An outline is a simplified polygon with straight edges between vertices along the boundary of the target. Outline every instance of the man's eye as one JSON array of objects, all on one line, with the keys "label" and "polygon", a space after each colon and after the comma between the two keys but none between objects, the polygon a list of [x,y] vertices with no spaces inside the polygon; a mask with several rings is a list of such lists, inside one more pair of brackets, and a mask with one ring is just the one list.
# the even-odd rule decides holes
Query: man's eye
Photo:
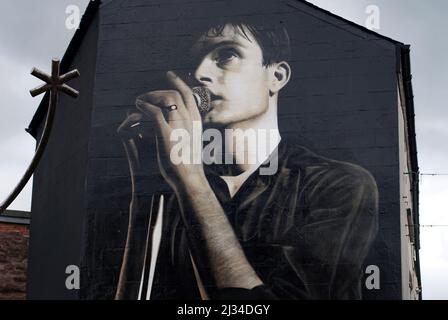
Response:
[{"label": "man's eye", "polygon": [[219,64],[223,64],[228,63],[234,59],[234,58],[239,57],[239,55],[235,49],[229,48],[225,48],[227,49],[220,49],[218,53],[216,59]]}]

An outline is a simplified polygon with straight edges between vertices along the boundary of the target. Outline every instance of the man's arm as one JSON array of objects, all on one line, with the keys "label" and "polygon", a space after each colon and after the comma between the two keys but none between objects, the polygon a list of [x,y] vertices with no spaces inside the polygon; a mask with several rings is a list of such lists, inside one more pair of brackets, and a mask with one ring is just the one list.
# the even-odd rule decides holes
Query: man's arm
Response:
[{"label": "man's arm", "polygon": [[[248,261],[224,211],[206,179],[202,163],[186,163],[174,164],[170,157],[174,144],[170,137],[175,129],[186,130],[195,141],[191,141],[187,148],[194,151],[193,145],[198,142],[202,147],[202,136],[194,137],[193,122],[201,123],[201,118],[190,88],[178,77],[172,73],[168,73],[168,78],[175,90],[149,92],[137,99],[137,107],[146,115],[156,120],[157,126],[157,143],[159,167],[162,175],[176,193],[182,212],[182,217],[188,233],[192,253],[200,270],[208,270],[217,288],[237,288],[250,289],[263,284]],[[170,111],[173,104],[177,107],[174,111]]]},{"label": "man's arm", "polygon": [[248,261],[229,221],[215,194],[212,190],[205,176],[196,179],[191,179],[185,184],[178,188],[176,192],[178,199],[187,227],[190,242],[192,247],[194,256],[199,258],[204,253],[204,257],[208,262],[205,267],[209,267],[213,277],[217,288],[237,288],[250,289],[263,284]]}]

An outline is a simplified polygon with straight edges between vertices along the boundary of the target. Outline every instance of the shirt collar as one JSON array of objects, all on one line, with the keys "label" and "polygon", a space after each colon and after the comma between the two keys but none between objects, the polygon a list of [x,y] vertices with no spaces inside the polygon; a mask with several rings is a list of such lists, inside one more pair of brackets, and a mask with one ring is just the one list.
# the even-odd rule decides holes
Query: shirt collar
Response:
[{"label": "shirt collar", "polygon": [[[215,193],[220,194],[220,198],[224,198],[229,201],[231,200],[238,201],[241,197],[250,199],[254,196],[256,197],[268,188],[272,181],[276,177],[282,172],[287,169],[285,166],[287,155],[287,149],[286,144],[282,139],[274,151],[273,151],[265,162],[266,165],[262,165],[255,170],[246,180],[233,198],[230,198],[230,194],[226,182],[221,177],[219,173],[211,166],[205,166],[205,173],[210,184]],[[271,175],[261,174],[260,170],[263,167],[267,167],[271,161],[277,161],[277,169],[275,173]],[[273,158],[277,156],[277,159]]]}]

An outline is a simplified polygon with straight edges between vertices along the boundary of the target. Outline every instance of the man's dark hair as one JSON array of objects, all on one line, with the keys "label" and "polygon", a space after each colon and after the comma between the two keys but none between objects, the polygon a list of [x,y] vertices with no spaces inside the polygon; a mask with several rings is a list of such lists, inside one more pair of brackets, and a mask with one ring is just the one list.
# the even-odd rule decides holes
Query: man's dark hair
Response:
[{"label": "man's dark hair", "polygon": [[263,55],[263,66],[269,66],[276,62],[287,61],[291,59],[291,48],[289,35],[286,29],[280,25],[274,25],[271,23],[265,24],[261,24],[248,20],[240,19],[242,20],[227,21],[229,22],[222,21],[217,25],[211,27],[206,34],[209,36],[221,36],[226,25],[230,25],[234,27],[235,31],[246,38],[247,40],[251,41],[250,37],[247,33],[248,30],[261,48]]},{"label": "man's dark hair", "polygon": [[[250,41],[256,41],[262,50],[263,58],[262,64],[266,67],[278,62],[285,61],[290,62],[292,54],[290,38],[287,29],[288,19],[281,19],[278,13],[278,1],[258,0],[227,0],[220,3],[219,12],[205,10],[197,17],[184,21],[174,28],[166,28],[167,35],[157,39],[159,48],[168,48],[162,57],[167,66],[160,66],[160,70],[175,70],[185,79],[189,79],[193,70],[197,67],[200,57],[191,51],[193,45],[203,36],[221,36],[226,26],[232,26],[237,33]],[[193,78],[190,85],[195,85]]]}]

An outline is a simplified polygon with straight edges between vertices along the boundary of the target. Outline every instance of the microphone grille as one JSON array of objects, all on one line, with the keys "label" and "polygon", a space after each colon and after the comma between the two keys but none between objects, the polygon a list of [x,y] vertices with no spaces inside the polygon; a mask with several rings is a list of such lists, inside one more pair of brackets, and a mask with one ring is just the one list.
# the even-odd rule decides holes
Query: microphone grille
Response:
[{"label": "microphone grille", "polygon": [[204,113],[208,112],[211,108],[211,92],[207,88],[201,87],[195,87],[193,88],[192,89],[193,95],[196,101],[196,103],[200,112],[200,113]]}]

